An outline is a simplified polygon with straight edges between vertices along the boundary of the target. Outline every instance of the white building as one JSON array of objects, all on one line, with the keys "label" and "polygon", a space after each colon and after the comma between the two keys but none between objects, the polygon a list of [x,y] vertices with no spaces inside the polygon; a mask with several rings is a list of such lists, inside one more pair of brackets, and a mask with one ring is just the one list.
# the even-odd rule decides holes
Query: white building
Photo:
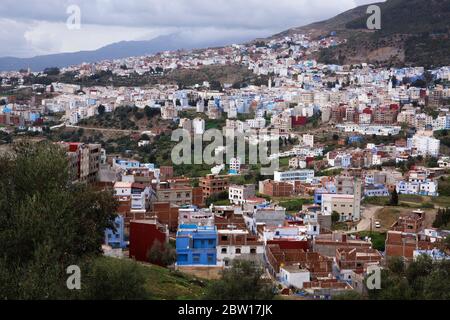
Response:
[{"label": "white building", "polygon": [[256,129],[261,129],[265,128],[266,124],[266,122],[265,118],[256,118],[254,119],[250,119],[246,121],[247,124],[249,128]]},{"label": "white building", "polygon": [[304,282],[310,282],[311,278],[310,272],[305,269],[301,269],[299,265],[291,265],[289,266],[284,266],[280,268],[280,272],[279,276],[282,283],[288,287],[294,287],[298,289],[303,289]]},{"label": "white building", "polygon": [[291,182],[296,181],[307,182],[312,180],[315,176],[314,170],[295,170],[297,171],[293,171],[279,172],[278,171],[274,172],[274,181],[279,182]]},{"label": "white building", "polygon": [[192,125],[193,127],[193,131],[195,135],[203,135],[205,131],[206,126],[205,121],[204,119],[199,118],[195,118],[193,121]]},{"label": "white building", "polygon": [[241,205],[245,203],[247,199],[249,199],[255,197],[255,185],[233,185],[229,187],[229,199],[231,203],[237,205]]},{"label": "white building", "polygon": [[304,135],[303,136],[303,142],[306,146],[313,147],[314,147],[314,135],[306,134]]},{"label": "white building", "polygon": [[259,241],[257,237],[250,234],[248,230],[234,229],[223,229],[218,231],[218,239],[219,239],[217,247],[217,260],[219,264],[227,267],[231,265],[231,261],[235,259],[258,261],[262,261],[265,252],[263,242]]},{"label": "white building", "polygon": [[229,164],[230,168],[230,173],[235,174],[239,174],[241,169],[241,162],[240,158],[233,158],[231,159]]},{"label": "white building", "polygon": [[408,139],[408,148],[415,149],[418,155],[438,157],[440,150],[440,140],[434,138],[434,137],[419,134],[415,134],[412,138]]}]

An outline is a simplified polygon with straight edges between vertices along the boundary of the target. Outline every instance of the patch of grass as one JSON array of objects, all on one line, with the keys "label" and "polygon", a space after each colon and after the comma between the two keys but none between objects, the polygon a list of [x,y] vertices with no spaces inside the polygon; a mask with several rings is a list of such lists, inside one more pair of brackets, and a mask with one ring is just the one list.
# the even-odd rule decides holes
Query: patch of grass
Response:
[{"label": "patch of grass", "polygon": [[301,199],[298,198],[294,199],[290,199],[282,201],[279,202],[279,205],[285,208],[286,208],[287,211],[292,212],[294,211],[297,212],[301,210],[303,205],[307,204],[311,204],[313,203],[313,199]]},{"label": "patch of grass", "polygon": [[368,204],[380,206],[384,206],[388,205],[389,201],[389,197],[365,197],[363,201],[362,200],[362,204]]},{"label": "patch of grass", "polygon": [[146,278],[146,282],[145,286],[149,294],[149,299],[164,300],[194,300],[201,299],[205,293],[208,282],[207,280],[201,280],[182,273],[177,271],[173,271],[168,269],[153,265],[141,265],[142,270]]},{"label": "patch of grass", "polygon": [[335,231],[346,231],[348,230],[348,226],[347,223],[343,222],[337,222],[332,225],[332,230]]},{"label": "patch of grass", "polygon": [[367,237],[371,238],[372,242],[372,247],[377,250],[382,251],[386,250],[385,249],[385,245],[387,233],[372,232],[368,231],[366,232],[360,232],[359,231],[358,236],[362,238]]},{"label": "patch of grass", "polygon": [[448,208],[450,207],[450,196],[438,196],[440,197],[433,198],[433,203],[437,206],[441,207]]},{"label": "patch of grass", "polygon": [[397,220],[401,212],[401,210],[397,209],[394,207],[386,207],[379,210],[376,214],[376,219],[379,220],[382,226],[389,227]]}]

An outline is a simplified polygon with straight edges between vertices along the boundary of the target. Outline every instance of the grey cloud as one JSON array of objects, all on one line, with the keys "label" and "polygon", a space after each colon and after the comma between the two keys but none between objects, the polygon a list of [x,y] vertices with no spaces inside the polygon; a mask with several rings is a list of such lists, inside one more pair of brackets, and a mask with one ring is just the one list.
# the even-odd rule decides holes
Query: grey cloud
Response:
[{"label": "grey cloud", "polygon": [[200,33],[214,37],[214,33],[207,30],[216,30],[216,35],[231,34],[233,30],[242,34],[236,34],[236,39],[264,36],[279,32],[291,27],[296,27],[328,18],[359,5],[373,2],[373,0],[341,0],[337,1],[321,0],[130,0],[20,0],[1,0],[0,15],[2,29],[9,32],[0,31],[0,41],[7,45],[0,48],[0,56],[11,55],[26,56],[63,50],[67,47],[67,39],[61,39],[64,33],[50,30],[47,37],[43,31],[48,30],[48,25],[55,25],[55,28],[63,28],[68,17],[67,8],[71,5],[78,5],[81,10],[81,19],[82,25],[88,26],[91,33],[87,35],[91,40],[85,44],[78,38],[75,43],[80,44],[79,50],[91,49],[95,46],[91,37],[97,37],[99,46],[104,43],[100,41],[108,32],[108,28],[113,32],[122,27],[129,32],[129,37],[117,40],[131,40],[143,37],[142,29],[157,30],[173,30],[196,31],[191,34]]}]

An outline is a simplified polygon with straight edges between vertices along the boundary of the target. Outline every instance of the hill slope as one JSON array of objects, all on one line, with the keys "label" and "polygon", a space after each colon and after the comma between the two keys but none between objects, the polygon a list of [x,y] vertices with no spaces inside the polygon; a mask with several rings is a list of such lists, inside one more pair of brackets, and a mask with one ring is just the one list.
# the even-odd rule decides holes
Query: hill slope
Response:
[{"label": "hill slope", "polygon": [[318,57],[321,62],[347,64],[364,62],[377,63],[384,65],[420,65],[428,67],[446,65],[450,65],[450,0],[388,0],[382,3],[377,3],[381,9],[381,30],[373,31],[367,29],[366,22],[369,16],[365,13],[368,5],[361,6],[343,13],[331,19],[306,26],[285,31],[276,36],[288,35],[294,33],[309,33],[313,36],[327,36],[332,31],[336,31],[339,37],[348,39],[347,43],[335,48],[324,50]]}]

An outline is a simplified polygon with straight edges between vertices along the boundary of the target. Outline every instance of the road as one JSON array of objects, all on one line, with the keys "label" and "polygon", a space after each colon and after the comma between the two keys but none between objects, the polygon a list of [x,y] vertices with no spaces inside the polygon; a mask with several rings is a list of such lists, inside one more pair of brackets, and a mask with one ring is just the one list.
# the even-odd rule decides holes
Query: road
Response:
[{"label": "road", "polygon": [[357,226],[357,230],[358,232],[365,231],[370,231],[371,227],[371,223],[375,223],[375,215],[377,211],[384,208],[380,206],[366,205],[363,210],[361,220],[358,224]]}]

